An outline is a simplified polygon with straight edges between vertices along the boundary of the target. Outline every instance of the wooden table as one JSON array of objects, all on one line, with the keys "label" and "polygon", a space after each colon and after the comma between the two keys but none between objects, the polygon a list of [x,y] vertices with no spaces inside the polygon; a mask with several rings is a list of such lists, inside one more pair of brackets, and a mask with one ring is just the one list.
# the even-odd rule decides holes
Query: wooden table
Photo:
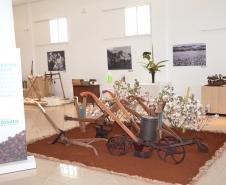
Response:
[{"label": "wooden table", "polygon": [[[80,95],[81,92],[88,91],[94,93],[99,99],[100,95],[100,86],[98,85],[74,85],[73,83],[73,95],[78,97],[78,101],[81,102],[82,102],[82,97]],[[91,97],[87,97],[87,103],[95,103],[93,99]]]}]

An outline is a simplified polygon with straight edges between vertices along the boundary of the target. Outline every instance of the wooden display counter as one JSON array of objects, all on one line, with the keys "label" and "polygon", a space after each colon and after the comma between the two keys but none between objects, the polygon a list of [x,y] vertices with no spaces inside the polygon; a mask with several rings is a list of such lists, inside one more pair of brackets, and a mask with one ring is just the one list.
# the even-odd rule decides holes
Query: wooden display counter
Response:
[{"label": "wooden display counter", "polygon": [[222,114],[226,114],[226,86],[202,86],[201,93],[201,102],[204,107],[206,106],[210,106],[209,107],[208,113],[215,113]]}]

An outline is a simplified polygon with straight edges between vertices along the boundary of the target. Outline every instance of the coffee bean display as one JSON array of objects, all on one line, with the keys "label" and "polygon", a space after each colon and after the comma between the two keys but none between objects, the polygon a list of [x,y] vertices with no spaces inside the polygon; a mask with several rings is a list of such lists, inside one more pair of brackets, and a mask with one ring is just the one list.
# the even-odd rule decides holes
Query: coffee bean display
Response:
[{"label": "coffee bean display", "polygon": [[8,137],[8,139],[0,144],[0,164],[5,163],[22,160],[26,160],[27,156],[26,142],[26,138],[25,131],[23,131],[17,134],[13,137]]}]

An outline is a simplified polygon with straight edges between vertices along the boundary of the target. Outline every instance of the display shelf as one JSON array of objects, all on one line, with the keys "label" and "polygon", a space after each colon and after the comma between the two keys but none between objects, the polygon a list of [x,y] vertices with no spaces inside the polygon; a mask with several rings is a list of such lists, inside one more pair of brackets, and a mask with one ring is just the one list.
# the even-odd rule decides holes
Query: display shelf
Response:
[{"label": "display shelf", "polygon": [[201,101],[203,106],[208,108],[208,113],[215,113],[222,114],[226,114],[226,86],[202,86],[201,93]]}]

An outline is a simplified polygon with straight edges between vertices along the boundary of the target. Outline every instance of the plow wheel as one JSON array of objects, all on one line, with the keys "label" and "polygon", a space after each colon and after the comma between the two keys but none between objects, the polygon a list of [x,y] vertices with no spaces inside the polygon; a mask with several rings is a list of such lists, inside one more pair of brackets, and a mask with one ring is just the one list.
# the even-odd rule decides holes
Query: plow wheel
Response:
[{"label": "plow wheel", "polygon": [[109,152],[113,155],[118,155],[116,156],[124,155],[130,151],[131,151],[132,147],[133,147],[133,143],[131,139],[126,136],[122,135],[118,136],[116,136],[109,138],[107,144],[106,142],[106,146]]},{"label": "plow wheel", "polygon": [[149,147],[148,148],[141,144],[134,143],[133,146],[134,144],[134,156],[140,158],[146,159],[151,157],[152,152],[153,148]]},{"label": "plow wheel", "polygon": [[184,146],[180,145],[174,146],[172,145],[181,143],[181,141],[174,137],[170,136],[166,137],[164,137],[160,139],[157,145],[157,151],[158,157],[162,160],[166,162],[177,164],[181,163],[185,158],[186,152]]},{"label": "plow wheel", "polygon": [[108,138],[108,134],[112,131],[112,127],[108,125],[100,125],[96,124],[94,127],[96,130],[96,136],[94,137],[99,138]]},{"label": "plow wheel", "polygon": [[204,153],[208,153],[209,150],[207,145],[203,143],[202,143],[200,139],[195,139],[196,141],[195,142],[197,145],[198,151]]}]

